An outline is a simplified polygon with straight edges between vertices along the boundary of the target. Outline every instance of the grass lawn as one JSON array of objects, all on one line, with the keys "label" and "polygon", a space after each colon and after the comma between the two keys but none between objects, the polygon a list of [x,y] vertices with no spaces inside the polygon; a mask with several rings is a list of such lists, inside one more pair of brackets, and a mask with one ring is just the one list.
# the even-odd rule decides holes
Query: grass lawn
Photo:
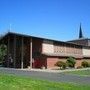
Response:
[{"label": "grass lawn", "polygon": [[68,74],[73,74],[83,76],[90,76],[90,70],[77,70],[79,71],[76,71],[64,72]]},{"label": "grass lawn", "polygon": [[25,77],[16,76],[10,75],[0,74],[0,90],[90,90],[90,86],[88,85],[80,85],[72,83],[63,83],[53,82],[41,80],[31,78]]}]

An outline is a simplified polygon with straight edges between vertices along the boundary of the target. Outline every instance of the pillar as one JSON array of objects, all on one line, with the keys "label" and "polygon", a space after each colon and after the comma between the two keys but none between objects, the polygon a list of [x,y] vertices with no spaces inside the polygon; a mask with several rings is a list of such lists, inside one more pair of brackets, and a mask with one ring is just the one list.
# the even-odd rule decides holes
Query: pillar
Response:
[{"label": "pillar", "polygon": [[13,56],[14,62],[14,69],[16,66],[16,34],[14,37],[14,58]]},{"label": "pillar", "polygon": [[10,47],[10,37],[8,36],[7,48],[7,67],[9,67],[9,59]]},{"label": "pillar", "polygon": [[21,41],[21,69],[23,69],[23,62],[24,50],[24,41],[22,36]]},{"label": "pillar", "polygon": [[32,70],[32,37],[30,40],[30,67]]}]

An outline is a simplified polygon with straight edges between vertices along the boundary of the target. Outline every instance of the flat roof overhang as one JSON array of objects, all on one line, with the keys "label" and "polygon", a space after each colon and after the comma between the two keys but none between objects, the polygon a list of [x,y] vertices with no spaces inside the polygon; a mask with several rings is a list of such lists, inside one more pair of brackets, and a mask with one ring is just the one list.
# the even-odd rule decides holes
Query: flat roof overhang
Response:
[{"label": "flat roof overhang", "polygon": [[88,55],[84,55],[83,58],[85,58],[90,59],[90,56]]},{"label": "flat roof overhang", "polygon": [[22,37],[30,38],[34,38],[43,40],[47,40],[55,42],[62,43],[68,45],[73,45],[74,47],[74,45],[79,47],[82,48],[82,45],[80,45],[69,42],[62,41],[50,39],[39,37],[29,35],[17,33],[11,32],[6,33],[5,36],[4,34],[2,38],[0,38],[0,41],[6,37],[10,35],[14,35]]},{"label": "flat roof overhang", "polygon": [[43,55],[56,57],[67,57],[71,56],[75,58],[82,58],[84,57],[80,54],[73,54],[61,53],[42,53]]}]

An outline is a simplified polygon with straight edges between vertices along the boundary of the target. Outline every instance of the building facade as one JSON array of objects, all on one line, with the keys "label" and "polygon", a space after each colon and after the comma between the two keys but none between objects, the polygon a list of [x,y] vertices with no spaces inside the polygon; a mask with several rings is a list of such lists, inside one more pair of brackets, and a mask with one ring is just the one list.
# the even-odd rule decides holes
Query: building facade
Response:
[{"label": "building facade", "polygon": [[90,61],[90,45],[85,45],[87,44],[87,40],[83,42],[85,43],[83,44],[79,44],[74,42],[74,39],[73,41],[65,42],[61,41],[53,40],[42,38],[30,36],[16,33],[9,32],[0,39],[0,44],[5,44],[7,47],[7,56],[6,56],[4,61],[5,65],[5,67],[20,68],[29,68],[27,67],[34,68],[40,68],[45,67],[47,69],[56,69],[57,67],[55,65],[57,61],[61,61],[66,62],[67,58],[70,56],[74,57],[76,60],[75,68],[76,67],[81,66],[81,62],[84,60],[88,61],[89,63]]}]

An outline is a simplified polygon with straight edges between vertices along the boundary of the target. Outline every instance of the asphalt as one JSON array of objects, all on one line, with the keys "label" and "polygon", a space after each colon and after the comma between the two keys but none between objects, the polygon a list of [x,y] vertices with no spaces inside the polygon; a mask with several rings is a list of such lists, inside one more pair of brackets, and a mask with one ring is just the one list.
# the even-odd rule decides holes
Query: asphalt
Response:
[{"label": "asphalt", "polygon": [[56,73],[48,72],[44,72],[29,70],[22,70],[18,69],[4,68],[0,68],[0,73],[8,74],[15,75],[23,76],[32,77],[37,79],[46,80],[58,82],[66,82],[75,83],[82,84],[86,84],[90,85],[90,76],[87,76],[83,77],[85,76],[80,76],[67,74],[60,72],[62,73]]}]

